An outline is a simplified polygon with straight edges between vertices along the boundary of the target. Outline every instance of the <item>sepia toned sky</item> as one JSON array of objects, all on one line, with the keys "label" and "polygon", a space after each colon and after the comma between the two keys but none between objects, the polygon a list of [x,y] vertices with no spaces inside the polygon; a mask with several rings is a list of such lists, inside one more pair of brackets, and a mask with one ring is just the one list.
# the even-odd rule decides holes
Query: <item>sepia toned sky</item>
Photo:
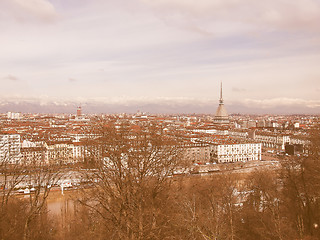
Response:
[{"label": "sepia toned sky", "polygon": [[97,103],[103,112],[103,104],[126,106],[133,111],[148,104],[154,112],[166,112],[166,106],[172,107],[171,111],[179,111],[179,106],[183,106],[184,112],[195,112],[200,109],[205,113],[214,113],[218,102],[220,81],[223,82],[225,103],[230,112],[251,112],[320,113],[320,0],[271,0],[267,1],[247,0],[27,0],[0,0],[0,108],[9,102],[17,106],[23,101],[43,106],[47,104],[60,105],[72,103],[86,105]]}]

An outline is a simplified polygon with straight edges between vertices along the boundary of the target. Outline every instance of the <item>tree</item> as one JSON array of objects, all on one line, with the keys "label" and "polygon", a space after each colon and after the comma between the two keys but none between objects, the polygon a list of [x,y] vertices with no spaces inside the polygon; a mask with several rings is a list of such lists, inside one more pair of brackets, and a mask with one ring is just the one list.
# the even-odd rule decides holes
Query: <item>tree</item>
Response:
[{"label": "tree", "polygon": [[42,162],[38,163],[30,164],[26,167],[26,171],[27,177],[23,180],[27,182],[31,192],[26,199],[26,205],[24,211],[25,214],[23,232],[23,240],[39,238],[43,234],[44,238],[47,239],[54,236],[50,236],[50,232],[49,228],[50,224],[48,218],[46,205],[46,201],[48,197],[51,190],[52,186],[56,185],[63,174],[60,169],[56,165],[52,166]]},{"label": "tree", "polygon": [[297,157],[297,156],[285,159],[283,162],[283,166],[282,179],[284,184],[283,186],[285,206],[287,207],[287,213],[300,239],[310,238],[312,239],[316,239],[320,238],[319,224],[320,220],[320,144],[320,132],[319,125],[318,125],[312,129],[310,133],[310,143],[307,156]]},{"label": "tree", "polygon": [[236,176],[227,174],[216,174],[203,179],[190,178],[187,186],[184,187],[185,191],[180,198],[177,203],[180,207],[182,213],[181,220],[182,224],[186,226],[185,232],[187,233],[184,239],[204,239],[208,240],[221,239],[236,239],[236,230],[238,215],[238,204],[239,200],[238,191],[239,189],[237,185],[238,180]]},{"label": "tree", "polygon": [[161,129],[154,125],[142,126],[138,128],[132,128],[129,124],[125,123],[117,126],[102,121],[93,126],[93,132],[98,133],[97,138],[90,142],[88,150],[90,158],[89,165],[92,169],[85,175],[92,186],[91,190],[87,190],[86,193],[90,192],[88,199],[82,199],[82,202],[99,214],[105,226],[104,233],[112,239],[152,239],[161,238],[162,227],[167,224],[163,215],[160,209],[169,198],[166,191],[170,185],[174,170],[178,163],[179,155],[180,150],[176,141],[169,137],[161,135]]},{"label": "tree", "polygon": [[4,238],[8,239],[12,237],[17,237],[22,232],[17,229],[22,226],[18,224],[15,225],[10,223],[18,221],[21,217],[20,211],[23,205],[19,199],[13,198],[15,191],[23,181],[25,179],[24,168],[24,163],[19,162],[20,154],[20,149],[18,148],[20,141],[19,135],[0,134],[0,200],[0,238]]},{"label": "tree", "polygon": [[251,173],[246,180],[246,190],[244,196],[243,206],[240,213],[241,217],[241,221],[239,229],[239,234],[242,238],[251,239],[294,239],[296,236],[290,224],[290,221],[287,219],[283,197],[283,189],[278,171],[272,170],[261,170]]}]

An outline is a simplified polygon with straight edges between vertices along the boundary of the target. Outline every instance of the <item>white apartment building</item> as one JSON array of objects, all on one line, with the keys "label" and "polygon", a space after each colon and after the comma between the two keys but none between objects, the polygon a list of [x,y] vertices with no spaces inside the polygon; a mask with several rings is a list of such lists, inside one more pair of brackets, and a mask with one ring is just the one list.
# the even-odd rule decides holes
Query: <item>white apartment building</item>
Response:
[{"label": "white apartment building", "polygon": [[25,140],[24,140],[21,145],[21,150],[20,148],[21,156],[21,163],[24,164],[35,164],[39,165],[48,164],[47,144],[44,142],[32,142]]},{"label": "white apartment building", "polygon": [[48,160],[50,164],[66,164],[74,162],[73,151],[73,145],[69,143],[50,143],[52,144],[48,144],[47,150]]},{"label": "white apartment building", "polygon": [[266,147],[279,149],[284,150],[286,144],[290,143],[290,136],[286,135],[265,135],[255,134],[253,138],[255,141],[259,141],[260,142]]},{"label": "white apartment building", "polygon": [[213,162],[217,163],[238,162],[244,162],[256,160],[261,160],[262,143],[222,143],[209,143],[211,142],[193,143],[191,142],[184,145],[184,160],[185,160],[191,163],[204,163]]},{"label": "white apartment building", "polygon": [[239,162],[244,162],[256,160],[261,160],[261,143],[246,143],[242,144],[216,144],[212,145],[211,156],[211,161],[214,162],[218,163]]},{"label": "white apartment building", "polygon": [[8,112],[7,114],[7,118],[10,119],[12,119],[19,120],[21,116],[21,113],[17,112]]},{"label": "white apartment building", "polygon": [[235,138],[242,139],[247,139],[248,137],[248,132],[246,131],[230,131],[229,134],[229,136],[231,136]]},{"label": "white apartment building", "polygon": [[21,155],[20,152],[21,143],[20,142],[20,135],[18,134],[0,134],[0,164],[7,163],[12,164],[19,163]]},{"label": "white apartment building", "polygon": [[80,142],[73,142],[73,158],[74,162],[81,161],[83,161],[84,157],[84,153],[85,147],[84,143]]},{"label": "white apartment building", "polygon": [[306,139],[292,138],[290,140],[290,144],[297,144],[306,145],[310,145],[310,141]]}]

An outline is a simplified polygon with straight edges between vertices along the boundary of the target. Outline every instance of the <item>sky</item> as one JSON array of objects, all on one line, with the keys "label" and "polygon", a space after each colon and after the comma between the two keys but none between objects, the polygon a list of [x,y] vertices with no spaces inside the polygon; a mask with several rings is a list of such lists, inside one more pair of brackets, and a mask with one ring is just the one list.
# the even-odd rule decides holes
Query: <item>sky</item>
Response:
[{"label": "sky", "polygon": [[218,104],[220,83],[223,82],[223,95],[228,113],[251,113],[320,114],[320,0],[270,0],[266,1],[248,0],[0,0],[0,111],[43,112],[75,112],[77,104],[83,106],[84,112],[135,112],[139,110],[160,113],[205,113],[214,114]]}]

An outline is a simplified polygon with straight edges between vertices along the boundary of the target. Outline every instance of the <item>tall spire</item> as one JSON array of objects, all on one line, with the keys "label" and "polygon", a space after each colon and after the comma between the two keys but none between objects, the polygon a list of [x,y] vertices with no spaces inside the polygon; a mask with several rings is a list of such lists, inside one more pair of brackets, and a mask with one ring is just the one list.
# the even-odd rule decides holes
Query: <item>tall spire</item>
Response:
[{"label": "tall spire", "polygon": [[220,104],[223,104],[222,89],[222,81],[221,83],[220,96],[220,101],[219,99]]},{"label": "tall spire", "polygon": [[222,86],[222,82],[221,80],[220,93],[219,105],[214,118],[214,123],[219,124],[228,124],[229,122],[229,117],[224,105],[223,96]]}]

